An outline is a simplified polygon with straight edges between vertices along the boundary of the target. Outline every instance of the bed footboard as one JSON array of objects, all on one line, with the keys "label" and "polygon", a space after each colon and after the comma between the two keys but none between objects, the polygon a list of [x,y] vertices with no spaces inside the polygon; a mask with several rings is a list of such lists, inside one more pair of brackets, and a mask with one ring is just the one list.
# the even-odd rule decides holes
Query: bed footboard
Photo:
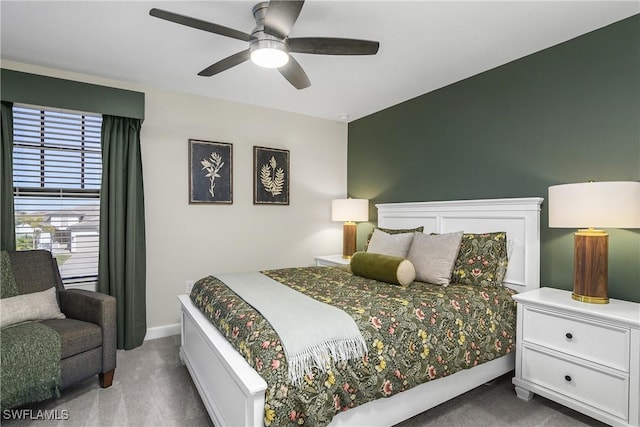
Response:
[{"label": "bed footboard", "polygon": [[[188,369],[212,421],[216,426],[259,427],[264,426],[264,397],[267,384],[249,365],[190,300],[186,294],[179,297],[182,308],[182,345],[179,354]],[[458,372],[450,376],[426,383],[392,397],[371,402],[339,414],[333,420],[330,426],[386,426],[395,424],[433,407],[514,369],[514,360],[513,353],[470,369]]]},{"label": "bed footboard", "polygon": [[191,301],[187,295],[178,296],[181,306],[181,321],[182,333],[180,357],[187,367],[211,419],[216,426],[263,426],[264,397],[267,384],[247,363]]},{"label": "bed footboard", "polygon": [[369,402],[337,415],[330,423],[330,427],[358,427],[365,426],[378,427],[395,425],[477,387],[513,370],[515,365],[515,354],[511,353],[504,356],[482,364],[472,368],[459,371],[452,375],[421,384],[413,388],[390,397]]}]

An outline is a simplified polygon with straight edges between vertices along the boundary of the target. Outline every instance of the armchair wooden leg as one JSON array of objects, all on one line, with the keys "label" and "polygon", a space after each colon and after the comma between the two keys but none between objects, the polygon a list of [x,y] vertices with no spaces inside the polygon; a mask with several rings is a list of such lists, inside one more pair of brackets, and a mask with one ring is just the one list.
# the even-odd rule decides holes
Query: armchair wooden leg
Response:
[{"label": "armchair wooden leg", "polygon": [[111,369],[113,370],[104,373],[100,373],[99,375],[99,379],[100,385],[102,388],[107,388],[111,386],[112,385],[115,369]]}]

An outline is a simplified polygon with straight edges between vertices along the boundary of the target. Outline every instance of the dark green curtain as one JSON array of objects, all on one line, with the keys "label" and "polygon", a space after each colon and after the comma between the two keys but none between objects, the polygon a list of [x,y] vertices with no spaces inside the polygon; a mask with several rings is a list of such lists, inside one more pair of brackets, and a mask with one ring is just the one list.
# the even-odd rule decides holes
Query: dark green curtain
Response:
[{"label": "dark green curtain", "polygon": [[146,259],[143,180],[140,144],[140,135],[141,121],[137,119],[104,115],[102,126],[102,175],[100,221],[100,247],[98,281],[98,291],[117,297],[117,348],[131,349],[141,345],[146,333]]},{"label": "dark green curtain", "polygon": [[12,111],[13,103],[2,101],[0,114],[1,116],[1,135],[0,184],[0,250],[15,250],[16,245],[15,236],[15,220],[14,211],[13,188],[12,157],[13,147],[13,115]]}]

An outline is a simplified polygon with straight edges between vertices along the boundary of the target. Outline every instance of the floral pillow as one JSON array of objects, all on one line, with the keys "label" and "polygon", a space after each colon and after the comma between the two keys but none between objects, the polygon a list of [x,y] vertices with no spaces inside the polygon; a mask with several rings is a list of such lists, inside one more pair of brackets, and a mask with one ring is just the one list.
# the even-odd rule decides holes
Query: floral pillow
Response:
[{"label": "floral pillow", "polygon": [[452,279],[452,283],[457,283],[471,285],[501,285],[507,270],[508,263],[507,240],[505,232],[493,232],[495,233],[475,234],[467,233],[463,235],[459,252],[453,268]]}]

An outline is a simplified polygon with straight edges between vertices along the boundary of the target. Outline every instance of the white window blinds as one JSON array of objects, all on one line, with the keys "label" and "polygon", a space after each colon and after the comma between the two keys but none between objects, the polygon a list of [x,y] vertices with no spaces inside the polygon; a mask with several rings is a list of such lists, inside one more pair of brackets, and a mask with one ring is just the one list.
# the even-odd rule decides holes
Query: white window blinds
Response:
[{"label": "white window blinds", "polygon": [[60,111],[37,107],[14,105],[13,111],[14,137],[13,162],[16,244],[18,250],[35,249],[49,249],[57,259],[64,284],[92,282],[96,281],[98,268],[100,191],[102,167],[100,138],[102,117],[79,112]]}]

